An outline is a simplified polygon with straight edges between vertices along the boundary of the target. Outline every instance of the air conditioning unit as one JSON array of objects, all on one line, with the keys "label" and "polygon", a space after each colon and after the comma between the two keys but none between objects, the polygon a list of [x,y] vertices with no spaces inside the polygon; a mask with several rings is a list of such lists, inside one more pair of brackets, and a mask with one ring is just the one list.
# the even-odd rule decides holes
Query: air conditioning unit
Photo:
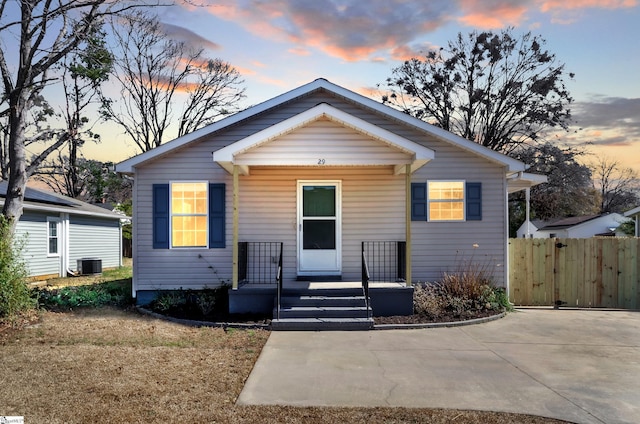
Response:
[{"label": "air conditioning unit", "polygon": [[77,260],[77,270],[81,275],[85,275],[102,274],[102,263],[101,259],[95,258],[82,258]]}]

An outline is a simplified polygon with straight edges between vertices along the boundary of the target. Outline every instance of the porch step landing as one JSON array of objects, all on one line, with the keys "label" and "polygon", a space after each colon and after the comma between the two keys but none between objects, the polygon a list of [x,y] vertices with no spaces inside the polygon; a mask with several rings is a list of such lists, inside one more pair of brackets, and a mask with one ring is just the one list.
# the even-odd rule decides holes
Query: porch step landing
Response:
[{"label": "porch step landing", "polygon": [[320,290],[309,289],[305,290],[286,290],[282,297],[279,319],[277,305],[274,309],[274,317],[271,324],[273,330],[295,330],[299,331],[334,330],[344,331],[353,330],[368,330],[373,328],[373,319],[371,315],[371,311],[366,309],[366,302],[361,290],[341,289],[324,289]]}]

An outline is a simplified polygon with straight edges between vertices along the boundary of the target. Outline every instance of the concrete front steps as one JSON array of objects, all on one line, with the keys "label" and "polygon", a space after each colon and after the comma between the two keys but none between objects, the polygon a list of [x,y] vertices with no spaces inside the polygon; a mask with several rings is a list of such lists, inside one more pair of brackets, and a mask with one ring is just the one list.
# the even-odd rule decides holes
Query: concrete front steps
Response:
[{"label": "concrete front steps", "polygon": [[348,331],[353,330],[369,330],[373,328],[373,320],[371,311],[367,309],[365,299],[361,289],[304,289],[294,290],[288,289],[282,294],[279,318],[276,304],[273,313],[273,319],[271,323],[272,330],[290,330],[305,331],[328,330]]}]

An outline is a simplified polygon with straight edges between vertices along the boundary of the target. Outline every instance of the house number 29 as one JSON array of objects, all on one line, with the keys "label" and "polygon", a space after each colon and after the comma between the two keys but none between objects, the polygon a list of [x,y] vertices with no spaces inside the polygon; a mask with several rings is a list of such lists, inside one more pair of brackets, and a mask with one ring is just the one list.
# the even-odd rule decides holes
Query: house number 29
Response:
[{"label": "house number 29", "polygon": [[325,160],[324,158],[320,158],[319,160],[318,158],[318,165],[323,165],[325,164]]}]

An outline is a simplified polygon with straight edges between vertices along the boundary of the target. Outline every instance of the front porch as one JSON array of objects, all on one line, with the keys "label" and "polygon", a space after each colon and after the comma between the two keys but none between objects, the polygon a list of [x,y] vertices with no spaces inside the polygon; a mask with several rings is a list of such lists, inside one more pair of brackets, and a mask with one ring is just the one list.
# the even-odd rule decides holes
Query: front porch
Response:
[{"label": "front porch", "polygon": [[367,241],[361,243],[362,257],[362,281],[342,281],[340,276],[306,278],[299,276],[295,279],[282,280],[284,244],[279,242],[241,242],[238,247],[239,253],[239,286],[229,291],[229,309],[231,313],[273,313],[275,329],[279,323],[294,324],[304,328],[306,324],[322,323],[323,328],[331,327],[346,329],[367,326],[373,316],[409,315],[413,313],[413,288],[406,283],[406,241]]}]

